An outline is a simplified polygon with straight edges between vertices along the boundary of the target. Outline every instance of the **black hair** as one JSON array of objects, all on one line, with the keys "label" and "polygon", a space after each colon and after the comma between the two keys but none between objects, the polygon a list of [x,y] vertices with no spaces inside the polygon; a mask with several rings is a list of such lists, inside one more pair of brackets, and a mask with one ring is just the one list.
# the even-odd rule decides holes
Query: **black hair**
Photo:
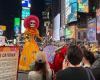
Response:
[{"label": "black hair", "polygon": [[93,64],[96,58],[95,57],[93,53],[85,48],[85,46],[82,46],[81,48],[83,53],[83,57],[84,56],[86,60],[88,60],[91,65]]},{"label": "black hair", "polygon": [[46,80],[47,78],[48,70],[47,72],[46,62],[42,62],[44,63],[40,62],[42,63],[36,61],[35,64],[35,71],[41,71],[43,73],[42,76],[42,80]]},{"label": "black hair", "polygon": [[94,63],[95,59],[95,58],[94,54],[90,51],[86,50],[87,51],[83,51],[85,52],[83,53],[86,60],[88,60],[91,65]]},{"label": "black hair", "polygon": [[81,49],[77,46],[75,45],[70,45],[68,49],[67,56],[68,61],[73,65],[77,65],[80,64],[81,60],[82,62],[83,56]]}]

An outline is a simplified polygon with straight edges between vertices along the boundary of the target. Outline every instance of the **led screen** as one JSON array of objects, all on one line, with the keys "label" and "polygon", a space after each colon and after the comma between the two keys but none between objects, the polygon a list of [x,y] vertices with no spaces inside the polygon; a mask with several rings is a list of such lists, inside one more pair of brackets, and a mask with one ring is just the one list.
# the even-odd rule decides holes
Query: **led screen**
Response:
[{"label": "led screen", "polygon": [[97,16],[97,33],[100,33],[100,16]]},{"label": "led screen", "polygon": [[78,0],[78,11],[81,12],[89,12],[89,9],[88,0]]},{"label": "led screen", "polygon": [[69,26],[71,27],[67,27],[65,30],[65,37],[68,38],[75,38],[75,26]]},{"label": "led screen", "polygon": [[25,30],[24,24],[24,20],[21,20],[21,33],[24,33],[26,29]]},{"label": "led screen", "polygon": [[14,26],[20,26],[20,18],[15,18],[14,21]]},{"label": "led screen", "polygon": [[65,19],[65,23],[71,23],[69,22],[77,21],[77,0],[66,0],[65,3],[65,14],[66,18]]},{"label": "led screen", "polygon": [[88,22],[87,37],[87,40],[90,42],[95,42],[96,40],[96,19],[93,19]]},{"label": "led screen", "polygon": [[22,0],[22,7],[31,7],[31,0]]},{"label": "led screen", "polygon": [[30,8],[22,7],[22,19],[24,19],[28,16],[30,15]]}]

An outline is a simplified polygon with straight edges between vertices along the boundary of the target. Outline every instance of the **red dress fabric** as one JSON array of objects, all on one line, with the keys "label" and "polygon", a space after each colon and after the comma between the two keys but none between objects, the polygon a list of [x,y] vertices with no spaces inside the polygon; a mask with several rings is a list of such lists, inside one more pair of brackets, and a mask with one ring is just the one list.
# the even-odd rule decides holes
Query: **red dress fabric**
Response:
[{"label": "red dress fabric", "polygon": [[50,64],[51,69],[55,70],[53,71],[55,72],[60,71],[58,70],[62,69],[62,64],[65,57],[66,51],[67,51],[67,47],[66,46],[62,47],[59,51],[56,52],[54,59],[53,64]]}]

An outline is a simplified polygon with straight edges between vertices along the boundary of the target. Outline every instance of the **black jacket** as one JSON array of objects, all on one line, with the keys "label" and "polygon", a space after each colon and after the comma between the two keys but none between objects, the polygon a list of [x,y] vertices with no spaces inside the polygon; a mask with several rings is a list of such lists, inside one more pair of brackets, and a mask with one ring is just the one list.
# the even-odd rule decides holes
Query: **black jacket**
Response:
[{"label": "black jacket", "polygon": [[100,80],[100,58],[99,56],[93,64],[91,68],[91,69],[96,80]]},{"label": "black jacket", "polygon": [[87,75],[85,69],[81,67],[69,67],[69,68],[59,71],[56,76],[56,80],[89,80]]}]

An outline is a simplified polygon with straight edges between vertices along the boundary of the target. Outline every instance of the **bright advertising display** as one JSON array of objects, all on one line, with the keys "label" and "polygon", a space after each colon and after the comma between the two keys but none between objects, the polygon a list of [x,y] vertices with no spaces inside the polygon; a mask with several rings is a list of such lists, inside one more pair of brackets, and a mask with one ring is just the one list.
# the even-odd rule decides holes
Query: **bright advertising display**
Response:
[{"label": "bright advertising display", "polygon": [[13,46],[9,46],[11,47],[0,47],[0,80],[19,80],[17,78],[18,64],[19,51],[19,47]]},{"label": "bright advertising display", "polygon": [[26,7],[22,7],[22,19],[24,19],[30,15],[30,8]]},{"label": "bright advertising display", "polygon": [[77,21],[77,0],[65,0],[65,13],[66,19],[65,17],[65,22],[68,23],[72,22]]},{"label": "bright advertising display", "polygon": [[25,30],[24,24],[24,20],[21,20],[21,33],[24,33],[26,29]]},{"label": "bright advertising display", "polygon": [[100,8],[96,10],[97,22],[97,34],[99,34],[100,32]]},{"label": "bright advertising display", "polygon": [[83,12],[88,13],[89,11],[89,4],[88,0],[78,0],[78,12]]},{"label": "bright advertising display", "polygon": [[18,34],[20,31],[20,18],[15,18],[14,21],[14,30],[15,34]]},{"label": "bright advertising display", "polygon": [[65,35],[66,39],[71,38],[75,38],[75,26],[69,26],[71,27],[67,27],[65,30]]},{"label": "bright advertising display", "polygon": [[90,42],[96,42],[96,19],[95,18],[93,19],[88,21],[88,25],[87,36],[87,40]]},{"label": "bright advertising display", "polygon": [[97,33],[100,33],[100,16],[98,16],[97,19]]},{"label": "bright advertising display", "polygon": [[22,0],[22,7],[31,7],[31,0]]}]

